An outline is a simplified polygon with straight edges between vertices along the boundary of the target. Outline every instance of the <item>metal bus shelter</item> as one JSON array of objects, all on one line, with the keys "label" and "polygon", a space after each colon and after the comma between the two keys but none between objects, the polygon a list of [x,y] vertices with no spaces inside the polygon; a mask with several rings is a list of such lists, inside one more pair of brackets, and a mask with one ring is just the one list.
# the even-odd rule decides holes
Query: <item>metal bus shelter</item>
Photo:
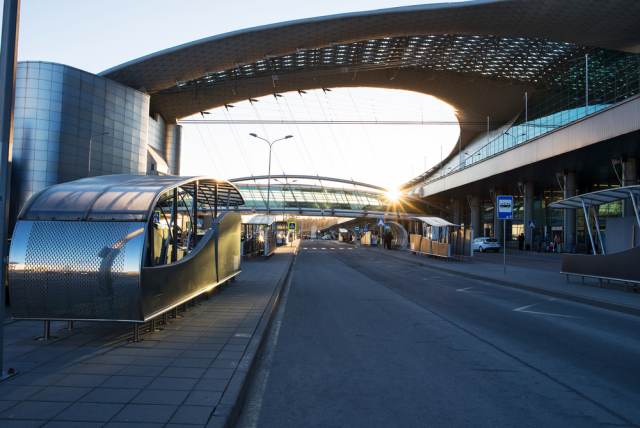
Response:
[{"label": "metal bus shelter", "polygon": [[240,215],[232,212],[218,213],[218,206],[228,207],[242,205],[243,199],[236,187],[228,182],[208,177],[111,175],[86,178],[52,186],[34,195],[20,212],[10,247],[8,280],[13,318],[45,320],[45,337],[51,320],[121,321],[142,323],[157,317],[233,278],[240,273]]},{"label": "metal bus shelter", "polygon": [[[550,204],[550,208],[567,209],[577,209],[582,210],[593,255],[563,254],[562,259],[561,274],[572,275],[640,284],[640,268],[637,264],[640,260],[640,246],[635,245],[637,240],[635,236],[630,237],[632,244],[625,250],[612,253],[608,253],[601,229],[598,208],[601,205],[617,201],[626,200],[630,202],[633,209],[637,226],[640,232],[640,185],[635,185],[602,190],[575,196]],[[591,226],[595,226],[595,238]],[[593,224],[590,220],[593,216]]]},{"label": "metal bus shelter", "polygon": [[410,233],[409,238],[409,250],[415,254],[421,254],[443,258],[451,258],[455,256],[461,256],[470,255],[470,247],[471,235],[469,229],[465,230],[459,226],[439,217],[416,216],[410,219],[409,229]]},{"label": "metal bus shelter", "polygon": [[261,256],[268,257],[274,253],[277,246],[277,241],[276,216],[270,215],[242,215],[242,225],[243,243],[242,254],[247,257],[256,256]]}]

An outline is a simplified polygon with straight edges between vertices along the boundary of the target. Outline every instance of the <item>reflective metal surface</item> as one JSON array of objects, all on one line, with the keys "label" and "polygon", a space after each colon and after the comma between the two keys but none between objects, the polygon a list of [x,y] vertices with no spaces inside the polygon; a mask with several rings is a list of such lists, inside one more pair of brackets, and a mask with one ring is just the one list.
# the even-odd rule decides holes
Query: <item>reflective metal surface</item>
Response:
[{"label": "reflective metal surface", "polygon": [[[156,201],[162,193],[179,186],[192,194],[196,179],[200,182],[199,198],[201,203],[216,203],[220,206],[237,206],[243,204],[244,200],[235,186],[225,181],[207,177],[154,176],[133,175],[107,175],[96,177],[92,177],[52,186],[35,195],[24,207],[18,219],[39,220],[78,220],[101,221],[147,221]],[[217,199],[214,188],[217,184],[218,190]]]},{"label": "reflective metal surface", "polygon": [[217,225],[209,230],[202,238],[194,250],[176,263],[158,266],[144,267],[142,271],[142,295],[141,300],[144,319],[150,319],[215,287],[230,277],[239,273],[240,265],[240,215],[233,213],[226,213],[219,217]]},{"label": "reflective metal surface", "polygon": [[139,301],[141,260],[144,246],[144,224],[133,222],[94,222],[20,221],[15,228],[9,258],[9,278],[12,315],[16,318],[49,319],[103,319],[136,320],[141,318]]},{"label": "reflective metal surface", "polygon": [[241,237],[241,215],[234,213],[226,213],[219,218],[217,229],[219,237],[217,247],[217,255],[218,281],[223,281],[227,278],[237,273],[240,269],[241,251],[240,253]]},{"label": "reflective metal surface", "polygon": [[113,81],[66,65],[35,61],[18,63],[16,74],[14,142],[12,173],[12,220],[29,197],[48,186],[90,175],[115,174],[140,174],[146,172],[147,154],[147,133],[149,118],[149,95]]},{"label": "reflective metal surface", "polygon": [[[163,195],[176,194],[178,190],[203,203],[234,205],[242,203],[242,198],[236,188],[230,183],[205,177],[139,176],[101,176],[50,187],[32,198],[22,212],[15,228],[9,258],[9,285],[13,318],[83,320],[146,321],[216,286],[240,272],[240,214],[229,212],[219,216],[205,234],[193,240],[183,234],[181,241],[163,241],[165,249],[172,244],[185,256],[174,257],[155,267],[146,253],[153,250],[152,229],[163,223],[150,216]],[[172,236],[178,229],[176,211],[172,219],[164,225],[170,227]],[[202,215],[212,215],[210,209]]]}]

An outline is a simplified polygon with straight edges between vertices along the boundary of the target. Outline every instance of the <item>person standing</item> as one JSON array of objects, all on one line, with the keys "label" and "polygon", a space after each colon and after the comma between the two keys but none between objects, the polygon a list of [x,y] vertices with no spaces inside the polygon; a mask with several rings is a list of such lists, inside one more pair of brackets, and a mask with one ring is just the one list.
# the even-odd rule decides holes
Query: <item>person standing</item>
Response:
[{"label": "person standing", "polygon": [[384,244],[386,249],[390,250],[392,248],[391,247],[393,236],[390,230],[388,228],[385,232],[384,237]]}]

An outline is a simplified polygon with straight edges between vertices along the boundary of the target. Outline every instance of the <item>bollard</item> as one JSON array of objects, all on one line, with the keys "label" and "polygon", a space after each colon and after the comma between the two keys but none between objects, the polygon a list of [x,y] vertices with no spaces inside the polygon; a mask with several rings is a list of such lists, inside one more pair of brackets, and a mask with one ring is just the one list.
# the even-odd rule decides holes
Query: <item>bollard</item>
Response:
[{"label": "bollard", "polygon": [[140,341],[140,332],[139,325],[138,323],[134,323],[133,332],[132,342],[134,342],[135,343]]},{"label": "bollard", "polygon": [[43,340],[46,341],[50,340],[51,336],[50,329],[50,320],[46,320],[44,321],[43,330],[44,328],[43,335]]},{"label": "bollard", "polygon": [[43,323],[43,335],[39,337],[36,338],[36,340],[42,341],[46,342],[57,337],[51,336],[51,324],[50,320],[44,320]]},{"label": "bollard", "polygon": [[67,326],[67,330],[70,331],[72,331],[74,328],[74,321],[72,320],[68,320]]}]

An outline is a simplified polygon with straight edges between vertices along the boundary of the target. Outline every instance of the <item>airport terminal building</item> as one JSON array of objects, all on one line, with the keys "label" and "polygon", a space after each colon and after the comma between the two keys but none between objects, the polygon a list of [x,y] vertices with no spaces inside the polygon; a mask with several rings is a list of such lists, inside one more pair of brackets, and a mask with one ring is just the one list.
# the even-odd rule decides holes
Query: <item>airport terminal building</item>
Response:
[{"label": "airport terminal building", "polygon": [[[95,75],[66,65],[41,62],[22,62],[17,66],[12,177],[12,213],[13,217],[31,195],[51,185],[88,176],[108,174],[180,174],[180,128],[178,119],[228,103],[282,92],[329,87],[364,86],[417,91],[438,97],[456,109],[461,128],[460,144],[442,162],[405,185],[405,192],[438,208],[437,214],[472,227],[476,236],[489,235],[512,240],[524,233],[527,245],[540,250],[552,243],[564,251],[590,252],[596,247],[629,248],[640,244],[640,220],[633,198],[585,208],[553,209],[552,203],[593,191],[638,185],[640,149],[640,38],[635,17],[640,14],[640,3],[632,0],[587,3],[580,0],[527,2],[508,0],[413,6],[292,21],[214,36],[135,59]],[[516,210],[503,238],[496,213],[496,195],[514,195]],[[594,240],[588,224],[598,229]]]}]

